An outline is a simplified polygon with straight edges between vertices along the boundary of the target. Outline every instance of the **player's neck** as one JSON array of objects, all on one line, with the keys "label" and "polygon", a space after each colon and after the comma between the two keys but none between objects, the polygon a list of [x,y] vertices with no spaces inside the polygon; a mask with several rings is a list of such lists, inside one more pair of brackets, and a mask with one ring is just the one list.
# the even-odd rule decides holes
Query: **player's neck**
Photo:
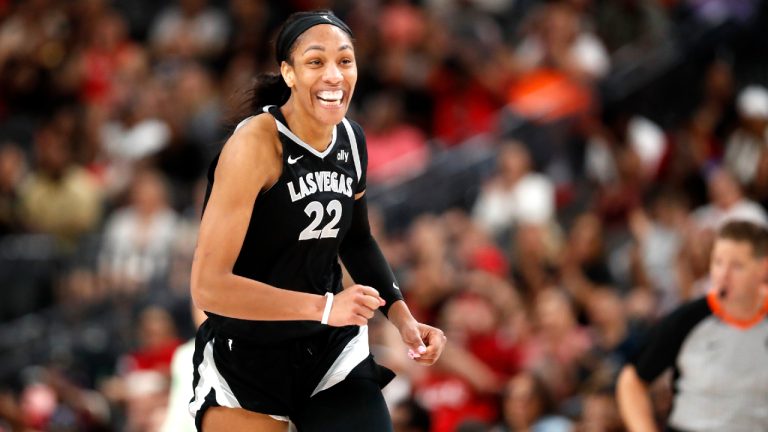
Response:
[{"label": "player's neck", "polygon": [[325,151],[330,144],[332,139],[334,126],[330,126],[324,125],[318,122],[309,115],[291,104],[287,103],[281,109],[290,130],[304,142],[312,147],[319,152]]}]

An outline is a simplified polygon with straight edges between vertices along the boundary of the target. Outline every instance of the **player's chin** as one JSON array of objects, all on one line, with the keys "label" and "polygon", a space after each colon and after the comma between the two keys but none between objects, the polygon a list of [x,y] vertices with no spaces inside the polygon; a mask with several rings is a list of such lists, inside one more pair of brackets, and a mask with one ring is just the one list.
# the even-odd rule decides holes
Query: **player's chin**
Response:
[{"label": "player's chin", "polygon": [[347,100],[344,100],[339,103],[335,104],[316,103],[314,112],[317,118],[320,122],[326,125],[331,126],[335,125],[341,122],[346,115],[348,108]]}]

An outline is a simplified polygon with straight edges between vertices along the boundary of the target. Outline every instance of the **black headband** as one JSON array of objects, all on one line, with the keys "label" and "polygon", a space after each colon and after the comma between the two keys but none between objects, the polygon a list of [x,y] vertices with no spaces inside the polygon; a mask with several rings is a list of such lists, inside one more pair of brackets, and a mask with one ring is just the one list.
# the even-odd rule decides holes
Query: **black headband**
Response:
[{"label": "black headband", "polygon": [[279,66],[282,61],[288,61],[290,55],[290,51],[296,39],[307,30],[314,26],[322,24],[330,24],[335,26],[346,32],[352,38],[352,33],[350,28],[330,11],[319,11],[317,12],[301,12],[297,13],[298,17],[293,20],[288,20],[280,32],[276,42],[276,59]]}]

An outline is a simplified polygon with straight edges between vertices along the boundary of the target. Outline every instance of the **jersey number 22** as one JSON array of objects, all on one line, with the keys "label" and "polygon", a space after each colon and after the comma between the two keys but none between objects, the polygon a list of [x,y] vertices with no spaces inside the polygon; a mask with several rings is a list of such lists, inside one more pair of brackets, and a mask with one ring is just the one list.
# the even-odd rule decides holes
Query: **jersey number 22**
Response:
[{"label": "jersey number 22", "polygon": [[[321,202],[315,201],[308,203],[304,210],[307,215],[313,218],[309,225],[300,233],[299,240],[305,240],[323,238],[333,238],[337,237],[339,229],[335,227],[341,219],[342,211],[342,206],[339,200],[332,200],[327,205],[325,210]],[[317,229],[322,222],[325,211],[333,218],[320,230]]]}]

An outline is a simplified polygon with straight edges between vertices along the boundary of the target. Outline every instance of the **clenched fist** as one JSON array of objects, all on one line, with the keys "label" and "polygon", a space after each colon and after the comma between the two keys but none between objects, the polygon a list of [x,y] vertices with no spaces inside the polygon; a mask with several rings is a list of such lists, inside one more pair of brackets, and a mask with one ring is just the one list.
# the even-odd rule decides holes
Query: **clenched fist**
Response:
[{"label": "clenched fist", "polygon": [[377,309],[386,303],[380,296],[378,291],[370,287],[356,284],[351,286],[334,296],[328,321],[328,325],[338,327],[350,325],[355,325],[362,326],[367,325],[369,319],[373,317]]}]

